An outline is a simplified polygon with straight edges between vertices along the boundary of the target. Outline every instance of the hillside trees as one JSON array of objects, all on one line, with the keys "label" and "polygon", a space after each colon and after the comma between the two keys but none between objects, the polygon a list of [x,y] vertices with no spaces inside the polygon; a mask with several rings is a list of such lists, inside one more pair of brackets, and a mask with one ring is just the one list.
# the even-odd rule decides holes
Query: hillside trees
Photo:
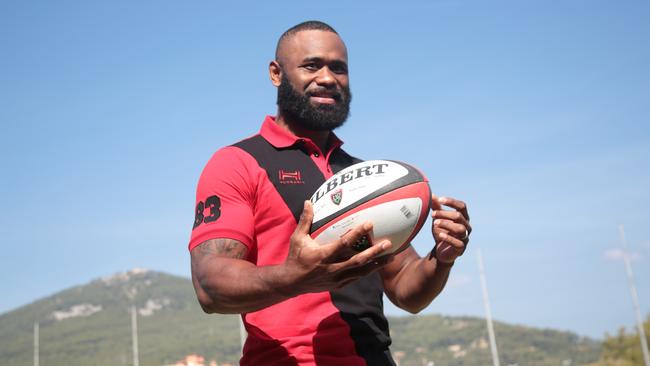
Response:
[{"label": "hillside trees", "polygon": [[[638,331],[634,329],[628,333],[625,328],[621,328],[617,335],[611,336],[607,335],[603,343],[603,349],[601,357],[597,365],[602,366],[636,366],[644,364],[643,356]],[[650,313],[643,324],[645,333],[647,338],[650,333]],[[650,342],[650,340],[646,338],[646,342]]]}]

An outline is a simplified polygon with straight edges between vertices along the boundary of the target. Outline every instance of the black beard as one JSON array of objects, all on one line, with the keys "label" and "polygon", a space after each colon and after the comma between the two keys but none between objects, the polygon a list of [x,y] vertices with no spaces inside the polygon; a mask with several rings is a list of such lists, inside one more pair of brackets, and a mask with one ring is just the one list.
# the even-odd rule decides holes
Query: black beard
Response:
[{"label": "black beard", "polygon": [[314,91],[301,95],[291,84],[284,73],[279,88],[278,86],[277,104],[282,114],[286,116],[288,120],[292,121],[307,129],[317,131],[328,131],[333,130],[343,125],[349,114],[351,98],[351,93],[349,87],[344,88],[333,96],[336,102],[334,105],[321,105],[315,106],[311,104],[310,99]]}]

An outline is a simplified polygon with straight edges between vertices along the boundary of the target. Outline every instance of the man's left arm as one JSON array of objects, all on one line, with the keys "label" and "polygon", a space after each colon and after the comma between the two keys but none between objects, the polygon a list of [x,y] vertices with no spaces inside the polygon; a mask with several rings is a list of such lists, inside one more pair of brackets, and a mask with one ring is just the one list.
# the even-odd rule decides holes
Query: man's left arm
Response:
[{"label": "man's left arm", "polygon": [[[432,196],[432,232],[435,244],[430,254],[421,258],[411,246],[395,256],[392,261],[381,269],[385,293],[394,304],[403,309],[412,313],[417,313],[429,305],[434,298],[442,291],[447,281],[452,266],[457,257],[462,255],[469,240],[469,234],[471,230],[467,208],[464,202],[453,198]],[[451,209],[443,209],[444,205]]]}]

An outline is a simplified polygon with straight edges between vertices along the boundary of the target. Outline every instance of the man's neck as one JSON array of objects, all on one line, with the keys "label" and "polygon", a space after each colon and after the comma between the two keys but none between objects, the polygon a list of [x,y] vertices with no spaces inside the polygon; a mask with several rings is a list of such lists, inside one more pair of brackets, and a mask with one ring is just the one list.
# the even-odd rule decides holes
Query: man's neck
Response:
[{"label": "man's neck", "polygon": [[281,127],[285,129],[290,132],[296,136],[310,139],[316,144],[323,153],[327,151],[328,144],[331,131],[318,131],[306,129],[298,124],[288,119],[284,116],[279,113],[276,119],[276,123]]}]

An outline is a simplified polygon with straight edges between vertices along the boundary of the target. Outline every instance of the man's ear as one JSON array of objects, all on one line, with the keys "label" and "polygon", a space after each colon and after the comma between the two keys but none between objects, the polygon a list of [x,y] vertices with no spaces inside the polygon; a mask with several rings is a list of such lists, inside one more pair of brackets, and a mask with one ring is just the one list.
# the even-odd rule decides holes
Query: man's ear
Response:
[{"label": "man's ear", "polygon": [[269,75],[273,85],[277,87],[281,84],[282,76],[282,69],[279,63],[275,60],[270,62],[269,67]]}]

